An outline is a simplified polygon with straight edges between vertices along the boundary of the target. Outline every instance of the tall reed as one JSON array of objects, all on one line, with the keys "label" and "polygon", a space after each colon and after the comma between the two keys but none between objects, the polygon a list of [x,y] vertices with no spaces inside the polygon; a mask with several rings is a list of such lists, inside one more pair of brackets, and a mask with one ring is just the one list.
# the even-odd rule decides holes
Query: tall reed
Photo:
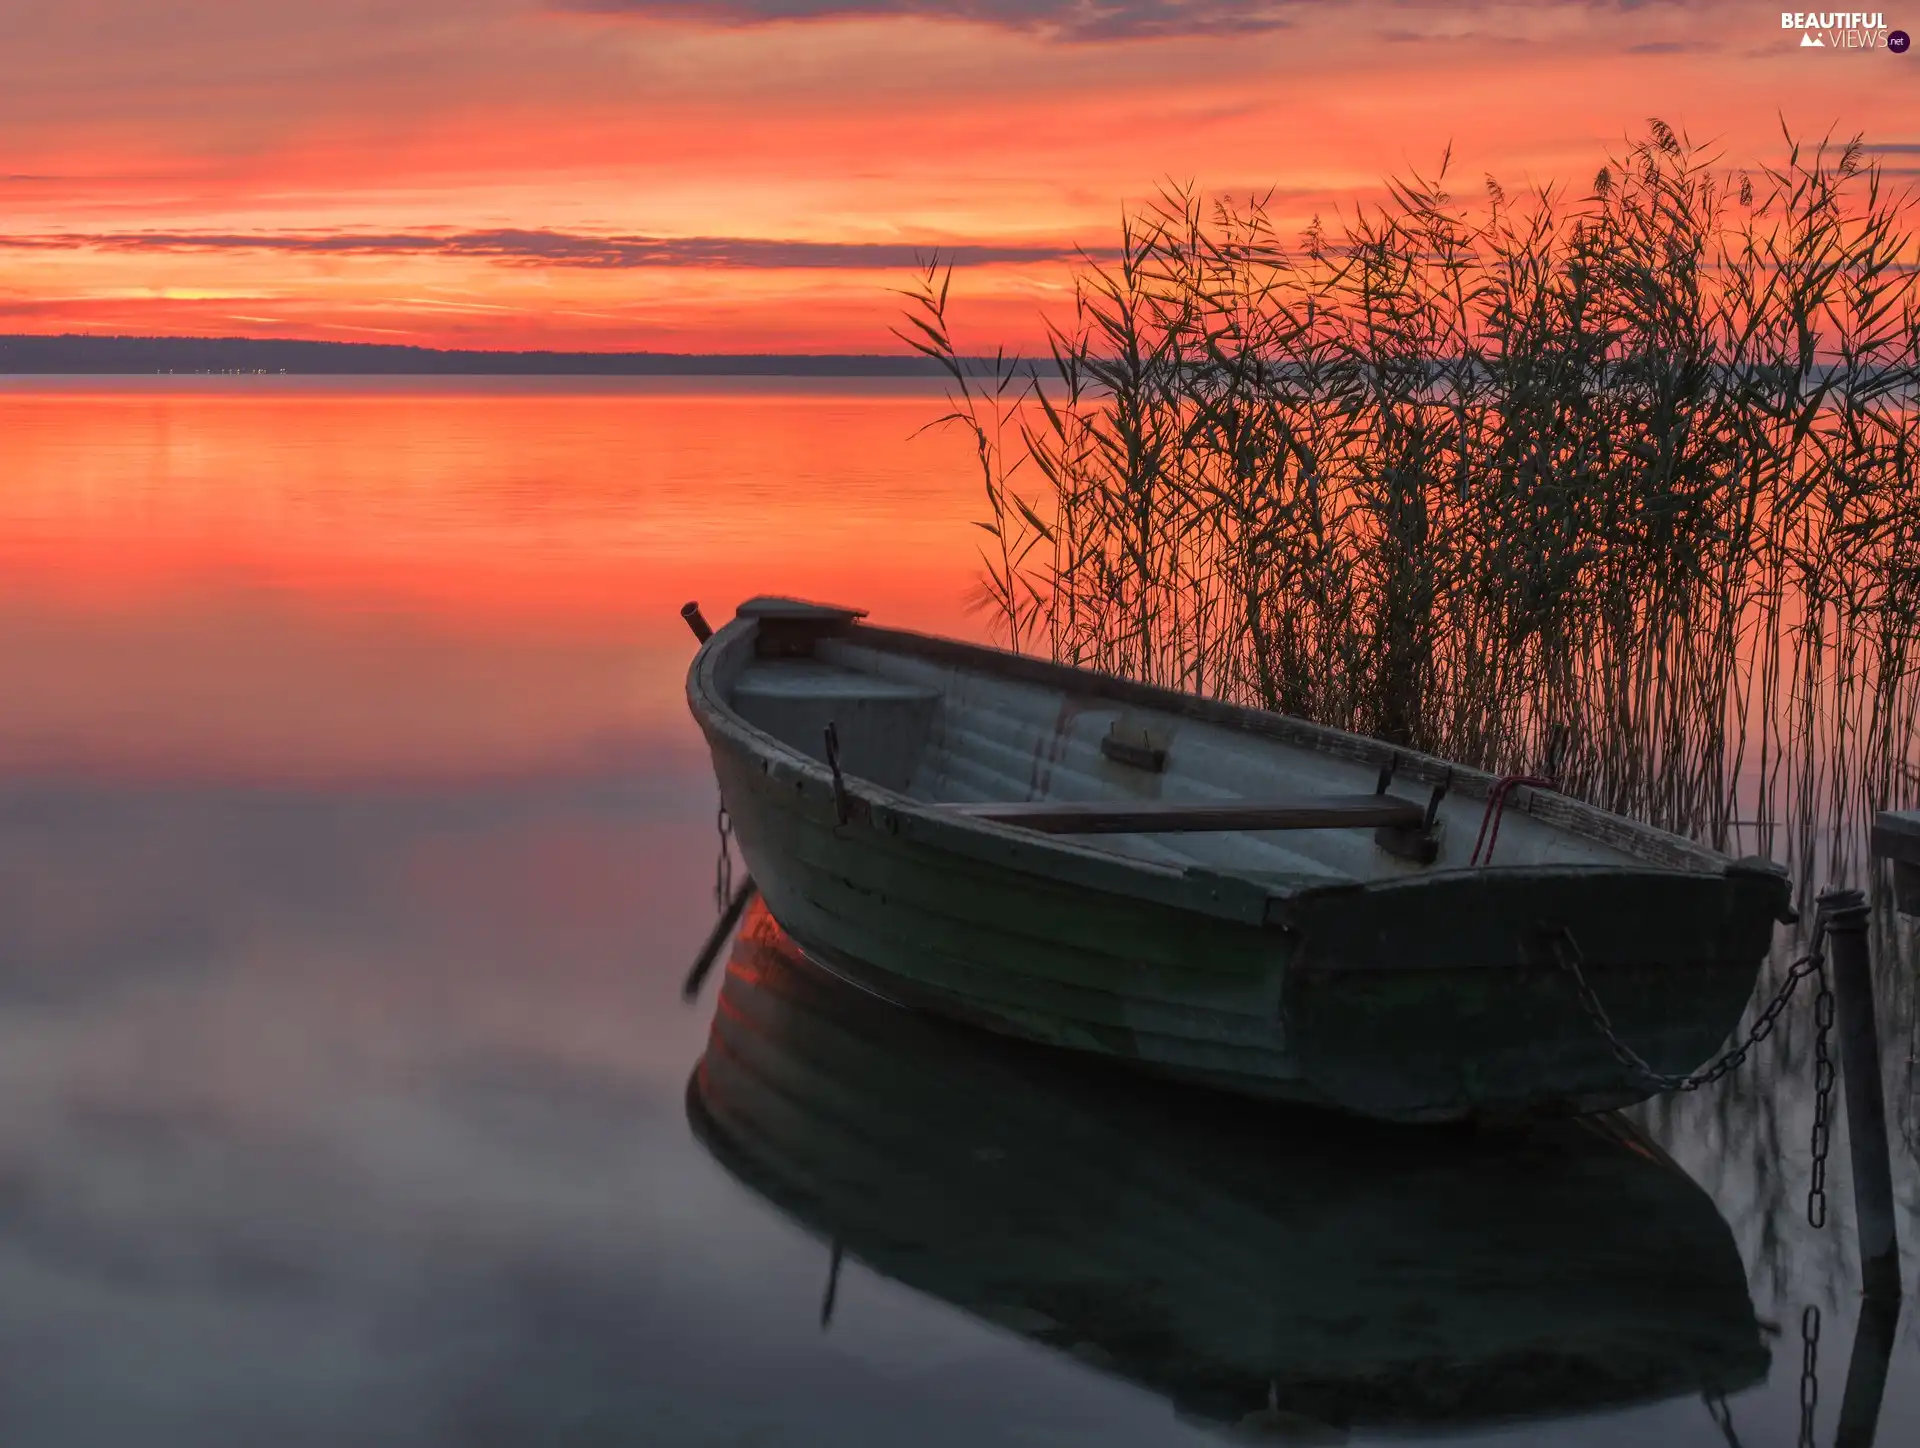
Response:
[{"label": "tall reed", "polygon": [[1563,777],[1570,792],[1727,849],[1767,851],[1784,825],[1845,855],[1856,838],[1837,823],[1920,793],[1920,304],[1912,195],[1893,193],[1856,144],[1793,144],[1781,164],[1737,175],[1658,121],[1579,193],[1551,185],[1511,198],[1490,178],[1469,204],[1446,190],[1446,172],[1391,181],[1385,201],[1285,243],[1265,198],[1211,201],[1178,189],[1126,217],[1115,260],[1076,268],[1073,311],[1039,364],[1000,357],[980,376],[951,341],[946,273],[935,262],[911,292],[909,341],[949,367],[955,419],[974,434],[988,497],[985,598],[1005,639],[1070,662],[1260,705],[1506,772],[1535,764],[1552,723],[1574,726]]}]

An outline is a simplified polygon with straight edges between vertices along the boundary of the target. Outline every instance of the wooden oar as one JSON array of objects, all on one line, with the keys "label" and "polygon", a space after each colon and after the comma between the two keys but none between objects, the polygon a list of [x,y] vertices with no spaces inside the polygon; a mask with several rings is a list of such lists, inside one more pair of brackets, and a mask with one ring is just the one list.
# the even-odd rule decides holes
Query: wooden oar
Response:
[{"label": "wooden oar", "polygon": [[1216,803],[1153,800],[1080,802],[1064,801],[954,803],[939,806],[953,813],[1042,832],[1062,834],[1220,832],[1421,825],[1426,815],[1421,804],[1381,794],[1306,796],[1264,801],[1245,800]]},{"label": "wooden oar", "polygon": [[743,881],[725,907],[685,979],[682,990],[683,999],[690,1004],[696,1000],[707,977],[757,889],[752,877]]}]

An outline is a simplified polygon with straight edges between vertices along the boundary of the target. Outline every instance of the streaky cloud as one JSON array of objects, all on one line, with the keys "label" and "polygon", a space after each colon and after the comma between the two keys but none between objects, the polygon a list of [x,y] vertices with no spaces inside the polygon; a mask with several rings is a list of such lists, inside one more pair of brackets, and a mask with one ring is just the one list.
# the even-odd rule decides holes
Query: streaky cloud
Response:
[{"label": "streaky cloud", "polygon": [[[1354,0],[546,0],[551,10],[671,21],[711,28],[741,28],[781,23],[916,18],[968,23],[1068,42],[1245,35],[1289,28],[1298,14],[1306,10],[1356,17],[1371,25],[1391,13],[1461,10],[1455,0],[1398,0],[1369,4]],[[1568,0],[1569,7],[1620,12],[1732,9],[1730,0]],[[1390,29],[1384,39],[1433,38]]]},{"label": "streaky cloud", "polygon": [[474,258],[509,265],[574,267],[612,270],[654,268],[781,269],[880,269],[918,266],[934,260],[960,267],[1069,260],[1088,254],[1064,245],[961,243],[832,242],[739,237],[656,237],[637,235],[595,235],[539,229],[502,229],[448,232],[245,232],[141,231],[67,232],[8,236],[0,232],[0,249],[109,251],[139,253],[250,252],[362,256],[436,256]]},{"label": "streaky cloud", "polygon": [[1289,26],[1288,12],[1311,0],[553,0],[556,9],[690,22],[712,27],[739,27],[788,22],[916,17],[964,22],[1070,41],[1095,41],[1259,33]]}]

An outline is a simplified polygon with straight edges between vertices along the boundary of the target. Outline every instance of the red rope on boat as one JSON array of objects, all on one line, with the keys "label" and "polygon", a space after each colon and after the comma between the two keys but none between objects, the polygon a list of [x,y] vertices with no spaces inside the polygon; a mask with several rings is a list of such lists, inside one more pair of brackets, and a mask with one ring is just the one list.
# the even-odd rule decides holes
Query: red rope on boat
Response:
[{"label": "red rope on boat", "polygon": [[1557,789],[1557,780],[1537,775],[1507,775],[1497,779],[1489,790],[1487,801],[1475,847],[1470,862],[1470,867],[1490,863],[1508,796],[1512,789],[1522,786]]}]

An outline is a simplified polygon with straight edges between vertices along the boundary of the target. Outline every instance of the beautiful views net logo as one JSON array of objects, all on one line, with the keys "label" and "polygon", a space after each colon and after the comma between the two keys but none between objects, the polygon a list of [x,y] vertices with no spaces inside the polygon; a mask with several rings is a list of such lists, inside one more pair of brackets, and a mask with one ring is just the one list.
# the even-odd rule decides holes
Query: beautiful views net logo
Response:
[{"label": "beautiful views net logo", "polygon": [[1782,29],[1800,32],[1799,46],[1806,49],[1847,50],[1867,50],[1884,49],[1896,53],[1904,53],[1911,43],[1905,31],[1888,29],[1882,12],[1781,12]]}]

